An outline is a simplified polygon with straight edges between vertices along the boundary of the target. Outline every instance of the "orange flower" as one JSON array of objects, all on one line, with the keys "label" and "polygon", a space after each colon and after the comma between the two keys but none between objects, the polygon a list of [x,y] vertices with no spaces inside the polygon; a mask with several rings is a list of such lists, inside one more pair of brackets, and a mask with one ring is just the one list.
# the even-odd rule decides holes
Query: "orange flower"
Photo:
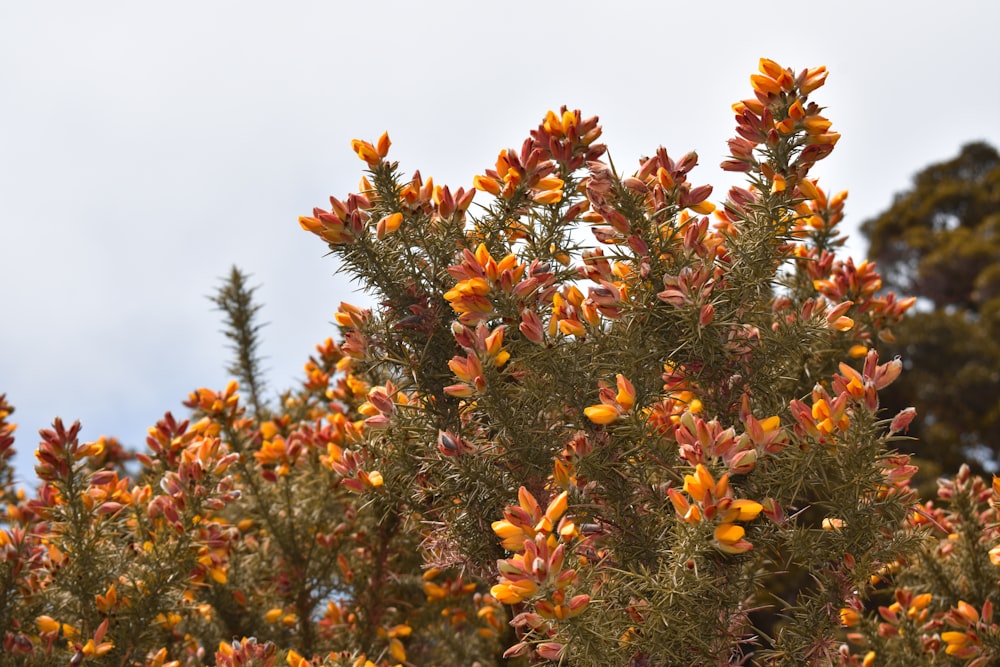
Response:
[{"label": "orange flower", "polygon": [[399,211],[386,216],[379,220],[376,226],[376,239],[381,240],[387,235],[393,233],[399,229],[403,221],[403,215]]},{"label": "orange flower", "polygon": [[478,175],[473,178],[473,185],[476,190],[487,192],[495,196],[499,196],[501,189],[500,184],[496,179],[489,176],[482,176]]},{"label": "orange flower", "polygon": [[816,67],[804,70],[799,76],[797,81],[800,91],[803,95],[807,95],[824,84],[828,73],[825,66]]},{"label": "orange flower", "polygon": [[557,190],[548,190],[536,192],[533,196],[533,200],[541,204],[545,205],[558,203],[562,199],[563,193],[561,189]]},{"label": "orange flower", "polygon": [[776,80],[766,75],[760,74],[755,74],[750,77],[752,88],[757,92],[766,95],[772,94],[776,95],[781,92],[781,88]]},{"label": "orange flower", "polygon": [[[354,152],[371,167],[375,166],[380,162],[381,158],[378,151],[371,143],[354,138],[351,142],[351,147]],[[388,138],[386,134],[386,149],[388,149]]]},{"label": "orange flower", "polygon": [[376,145],[376,151],[379,157],[383,158],[386,157],[391,143],[387,132],[384,132],[379,138]]}]

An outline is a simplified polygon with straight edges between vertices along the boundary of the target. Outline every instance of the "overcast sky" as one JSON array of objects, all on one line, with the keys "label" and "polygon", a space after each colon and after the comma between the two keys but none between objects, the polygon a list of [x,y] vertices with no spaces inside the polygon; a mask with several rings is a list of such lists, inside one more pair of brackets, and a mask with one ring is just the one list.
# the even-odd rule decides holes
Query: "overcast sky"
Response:
[{"label": "overcast sky", "polygon": [[[702,158],[692,180],[717,184],[720,199],[731,182],[717,167],[734,126],[729,104],[750,95],[749,79],[761,55],[797,69],[823,64],[831,70],[826,87],[814,94],[844,138],[815,172],[824,188],[848,189],[848,228],[882,211],[923,165],[956,155],[962,143],[981,139],[1000,146],[999,2],[611,2],[270,2],[215,0],[152,2],[0,2],[0,389],[16,407],[18,470],[28,482],[38,432],[56,416],[83,422],[83,439],[114,434],[130,445],[141,446],[147,429],[167,410],[186,414],[180,403],[196,386],[223,387],[228,356],[218,317],[207,297],[234,263],[252,274],[264,307],[264,347],[272,392],[293,385],[315,343],[336,332],[330,322],[340,300],[361,302],[316,237],[301,230],[296,217],[355,188],[363,166],[349,149],[350,138],[391,133],[394,159],[443,183],[468,187],[506,146],[517,146],[548,110],[566,104],[600,116],[613,160],[623,170],[662,144],[675,156],[694,148]],[[863,255],[864,243],[855,238],[851,254]]]}]

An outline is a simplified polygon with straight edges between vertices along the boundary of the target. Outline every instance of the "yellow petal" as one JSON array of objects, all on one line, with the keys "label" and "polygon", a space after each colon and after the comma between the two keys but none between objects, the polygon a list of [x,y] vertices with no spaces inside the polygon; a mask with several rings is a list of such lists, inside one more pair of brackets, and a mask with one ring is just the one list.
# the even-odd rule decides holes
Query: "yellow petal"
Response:
[{"label": "yellow petal", "polygon": [[593,422],[600,425],[605,425],[610,424],[617,420],[619,416],[618,410],[611,406],[603,404],[597,404],[584,409],[585,415]]}]

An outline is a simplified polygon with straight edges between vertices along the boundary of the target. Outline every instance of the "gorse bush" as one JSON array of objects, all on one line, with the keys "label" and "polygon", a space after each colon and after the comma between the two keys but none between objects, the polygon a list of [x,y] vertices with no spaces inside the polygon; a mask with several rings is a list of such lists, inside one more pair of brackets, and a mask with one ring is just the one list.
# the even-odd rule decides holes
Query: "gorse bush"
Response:
[{"label": "gorse bush", "polygon": [[[898,379],[901,361],[879,359],[875,346],[913,302],[883,294],[874,265],[836,259],[845,193],[828,195],[809,174],[840,138],[811,97],[827,78],[823,67],[796,72],[762,59],[751,97],[734,105],[738,129],[722,168],[747,177],[716,208],[709,187],[690,180],[699,157],[658,149],[624,177],[605,158],[598,121],[571,110],[550,111],[519,149],[505,149],[469,189],[442,186],[389,160],[389,136],[352,145],[367,167],[358,191],[300,219],[379,305],[370,309],[343,303],[335,316],[341,337],[318,345],[301,384],[270,405],[261,392],[258,310],[244,276],[235,269],[213,301],[224,313],[236,360],[229,369],[249,391],[249,406],[234,381],[221,391],[199,389],[188,397],[189,419],[166,416],[149,431],[146,450],[131,457],[112,438],[81,444],[77,425],[42,431],[34,497],[14,487],[9,467],[3,468],[4,527],[0,535],[0,664],[219,665],[569,665],[888,664],[985,664],[1000,654],[1000,634],[990,618],[997,580],[995,490],[967,475],[943,486],[949,509],[919,505],[907,482],[916,469],[892,447],[915,414],[880,414],[878,391]],[[12,455],[11,407],[0,403],[0,461]],[[874,616],[881,595],[896,596]]]}]

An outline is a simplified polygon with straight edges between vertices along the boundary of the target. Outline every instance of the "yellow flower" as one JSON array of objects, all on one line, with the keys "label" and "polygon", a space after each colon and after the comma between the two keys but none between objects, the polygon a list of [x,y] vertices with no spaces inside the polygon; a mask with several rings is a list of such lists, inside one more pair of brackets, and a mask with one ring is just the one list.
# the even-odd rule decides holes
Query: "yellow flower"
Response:
[{"label": "yellow flower", "polygon": [[398,662],[402,662],[406,660],[406,651],[401,641],[396,638],[391,638],[389,642],[389,653],[392,658]]},{"label": "yellow flower", "polygon": [[750,521],[756,518],[763,509],[763,506],[755,501],[744,499],[738,499],[733,501],[721,518],[722,522],[743,521]]},{"label": "yellow flower", "polygon": [[585,414],[593,423],[601,425],[607,425],[612,423],[618,419],[620,415],[619,411],[612,406],[601,404],[590,406],[584,409]]},{"label": "yellow flower", "polygon": [[860,621],[860,614],[854,609],[845,607],[840,609],[839,616],[840,614],[841,624],[845,627],[855,627]]},{"label": "yellow flower", "polygon": [[955,631],[941,632],[941,639],[947,644],[946,653],[949,655],[955,655],[965,651],[970,642],[970,638],[967,633]]},{"label": "yellow flower", "polygon": [[511,551],[520,551],[523,547],[526,536],[524,528],[517,526],[506,520],[500,520],[492,523],[491,527],[495,534],[501,538],[501,543],[504,548]]},{"label": "yellow flower", "polygon": [[745,553],[753,548],[752,544],[743,539],[745,533],[745,529],[738,525],[730,523],[722,523],[715,528],[713,536],[717,547],[726,553],[735,554]]},{"label": "yellow flower", "polygon": [[537,591],[537,585],[534,581],[527,579],[517,581],[512,581],[506,580],[499,584],[494,585],[490,591],[491,595],[503,604],[516,604],[523,601]]},{"label": "yellow flower", "polygon": [[43,615],[36,618],[36,624],[40,632],[44,633],[53,632],[57,632],[60,628],[60,623],[49,616]]}]

